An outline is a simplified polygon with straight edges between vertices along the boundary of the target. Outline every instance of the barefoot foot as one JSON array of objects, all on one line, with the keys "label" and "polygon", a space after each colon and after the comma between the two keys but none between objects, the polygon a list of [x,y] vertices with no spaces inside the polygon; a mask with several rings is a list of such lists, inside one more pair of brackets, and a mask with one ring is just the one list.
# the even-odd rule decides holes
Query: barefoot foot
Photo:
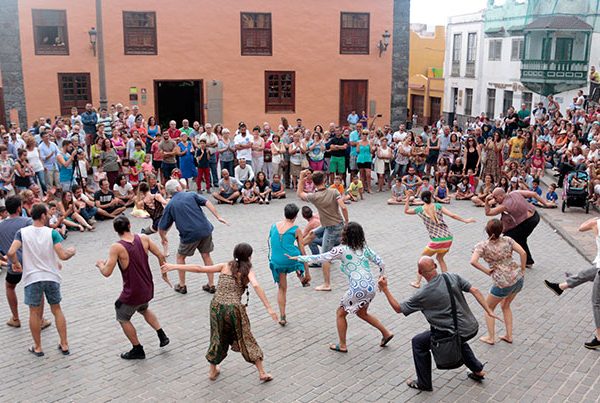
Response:
[{"label": "barefoot foot", "polygon": [[512,338],[507,337],[509,336],[503,335],[505,336],[501,336],[499,339],[507,343],[512,344],[513,342]]},{"label": "barefoot foot", "polygon": [[218,366],[213,366],[215,367],[211,367],[209,371],[209,379],[212,381],[216,380],[220,374],[220,370]]},{"label": "barefoot foot", "polygon": [[479,340],[484,343],[491,345],[494,345],[496,341],[488,336],[482,336],[484,337],[480,337]]}]

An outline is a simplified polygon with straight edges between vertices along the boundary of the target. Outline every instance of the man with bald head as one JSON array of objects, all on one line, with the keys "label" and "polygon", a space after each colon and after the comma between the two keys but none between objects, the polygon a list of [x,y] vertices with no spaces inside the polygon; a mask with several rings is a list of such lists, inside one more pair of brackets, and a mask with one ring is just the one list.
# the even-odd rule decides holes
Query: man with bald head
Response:
[{"label": "man with bald head", "polygon": [[412,342],[413,357],[418,379],[406,381],[410,388],[426,391],[432,391],[431,366],[431,337],[438,339],[448,337],[455,333],[454,319],[452,313],[452,306],[448,289],[450,288],[456,304],[457,330],[461,340],[461,349],[464,365],[471,370],[468,377],[478,382],[483,381],[485,374],[483,370],[484,365],[477,359],[467,342],[477,335],[478,329],[478,323],[468,305],[463,293],[471,293],[488,315],[498,319],[489,307],[480,291],[459,275],[452,273],[444,273],[441,277],[437,271],[437,266],[433,258],[424,255],[418,262],[418,270],[428,283],[406,301],[399,303],[390,292],[387,282],[387,278],[383,277],[379,280],[379,288],[386,296],[390,304],[394,310],[407,316],[417,311],[421,311],[430,325],[430,329],[413,337]]},{"label": "man with bald head", "polygon": [[[487,216],[495,216],[501,213],[501,220],[503,224],[503,234],[511,238],[521,246],[525,251],[527,255],[527,267],[532,267],[534,263],[532,256],[527,244],[527,238],[533,231],[540,221],[540,217],[533,205],[525,199],[535,199],[540,205],[553,208],[553,204],[539,196],[536,192],[523,190],[516,190],[507,194],[503,188],[497,187],[485,200],[485,212]],[[492,199],[497,203],[496,207],[491,207]]]}]

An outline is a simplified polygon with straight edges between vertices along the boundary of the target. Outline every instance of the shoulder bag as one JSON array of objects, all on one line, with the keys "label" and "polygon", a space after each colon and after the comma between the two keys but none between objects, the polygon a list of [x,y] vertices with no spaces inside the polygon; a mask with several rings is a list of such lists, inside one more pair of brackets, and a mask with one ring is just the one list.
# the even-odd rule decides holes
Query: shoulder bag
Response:
[{"label": "shoulder bag", "polygon": [[444,272],[442,275],[446,284],[450,298],[454,325],[454,333],[450,336],[436,337],[432,334],[431,339],[431,349],[437,368],[443,370],[454,369],[463,365],[463,361],[461,345],[461,340],[458,331],[458,325],[455,301],[451,286],[446,274]]}]

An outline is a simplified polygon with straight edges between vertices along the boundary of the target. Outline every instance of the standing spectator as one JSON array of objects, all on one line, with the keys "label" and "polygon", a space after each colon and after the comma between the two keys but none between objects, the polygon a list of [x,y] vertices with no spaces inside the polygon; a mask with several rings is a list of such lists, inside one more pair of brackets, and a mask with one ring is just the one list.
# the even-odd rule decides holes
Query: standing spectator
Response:
[{"label": "standing spectator", "polygon": [[[180,242],[177,254],[177,264],[185,264],[186,257],[194,256],[195,250],[199,251],[206,266],[212,266],[213,262],[210,254],[213,250],[212,232],[214,228],[204,213],[201,207],[206,207],[220,222],[227,224],[210,201],[195,193],[187,192],[182,192],[181,183],[169,180],[166,186],[167,193],[172,196],[164,211],[158,226],[162,244],[168,244],[167,233],[174,222],[180,236]],[[174,289],[177,293],[187,294],[187,287],[185,283],[185,271],[179,271],[179,282]],[[208,283],[202,287],[204,291],[215,293],[214,274],[208,273]]]},{"label": "standing spectator", "polygon": [[[169,127],[167,131],[169,138],[177,142],[179,139],[181,135],[181,131],[176,127],[177,123],[173,120],[172,119],[169,123]],[[169,176],[166,176],[166,177],[168,181]]]},{"label": "standing spectator", "polygon": [[237,151],[237,155],[236,156],[238,160],[244,159],[249,166],[252,162],[252,141],[250,133],[248,131],[244,122],[240,122],[238,130],[234,139],[235,147]]},{"label": "standing spectator", "polygon": [[192,133],[193,132],[193,128],[189,126],[189,120],[187,119],[183,119],[182,122],[182,126],[179,130],[180,132],[180,136],[183,134],[185,134],[189,137]]},{"label": "standing spectator", "polygon": [[57,155],[57,159],[59,171],[59,177],[60,185],[63,191],[68,191],[71,187],[72,182],[73,184],[74,172],[74,162],[77,155],[77,150],[73,148],[72,144],[70,140],[64,140],[62,144],[62,151]]},{"label": "standing spectator", "polygon": [[[172,126],[169,130],[163,133],[163,137],[161,142],[159,143],[158,148],[162,155],[162,162],[161,169],[163,176],[163,184],[170,179],[172,171],[177,167],[177,157],[179,153],[179,148],[174,138],[179,139],[180,133],[177,134],[177,137],[172,137],[170,133]],[[174,124],[174,121],[170,122]],[[176,128],[177,132],[179,132]]]},{"label": "standing spectator", "polygon": [[106,176],[111,187],[116,183],[117,176],[118,176],[120,167],[119,164],[119,157],[116,151],[113,147],[113,143],[108,139],[104,139],[103,144],[102,151],[100,155],[101,168],[102,172],[106,173]]},{"label": "standing spectator", "polygon": [[108,114],[107,107],[101,107],[100,111],[100,115],[97,119],[97,129],[102,125],[102,133],[98,133],[103,134],[105,138],[110,138],[112,134],[112,116]]},{"label": "standing spectator", "polygon": [[179,149],[178,151],[179,159],[179,168],[181,171],[181,177],[186,181],[188,190],[190,187],[190,178],[193,182],[197,175],[197,170],[194,163],[194,145],[189,140],[188,134],[183,131],[178,145]]},{"label": "standing spectator", "polygon": [[[222,131],[222,138],[219,140],[217,150],[218,150],[221,167],[222,169],[226,169],[229,172],[234,172],[234,163],[236,147],[234,142],[230,138],[230,133],[229,129],[225,128]],[[212,183],[214,184],[218,183],[218,181]]]},{"label": "standing spectator", "polygon": [[[60,306],[61,299],[60,284],[62,279],[59,260],[67,260],[76,254],[73,247],[63,248],[62,243],[63,239],[57,231],[46,226],[49,219],[47,207],[43,204],[37,204],[32,207],[31,217],[34,223],[17,231],[15,238],[7,255],[12,263],[13,271],[17,273],[22,272],[25,291],[25,303],[30,309],[30,328],[34,344],[29,350],[33,354],[38,357],[44,356],[41,340],[41,332],[43,309],[42,301],[44,294],[55,318],[56,327],[60,337],[59,348],[63,355],[70,355],[67,333],[66,321]],[[23,251],[22,255],[23,265],[19,262],[17,252],[21,247]]]},{"label": "standing spectator", "polygon": [[252,166],[255,172],[259,172],[263,170],[264,160],[264,155],[265,141],[260,136],[260,127],[256,125],[253,129],[252,138]]},{"label": "standing spectator", "polygon": [[[304,183],[310,171],[304,169],[300,174],[300,178],[297,190],[298,197],[304,201],[312,202],[318,210],[322,227],[318,231],[314,231],[317,237],[322,237],[322,244],[321,253],[326,253],[341,243],[341,236],[344,225],[344,222],[349,222],[347,208],[340,193],[336,189],[326,188],[325,183],[325,173],[318,171],[312,175],[313,182],[318,192],[307,194],[304,190]],[[330,262],[323,262],[323,270],[324,284],[316,288],[317,291],[331,291],[330,274]]]},{"label": "standing spectator", "polygon": [[348,115],[347,120],[348,125],[353,128],[356,126],[360,119],[359,115],[356,112],[356,110],[352,110],[350,114]]},{"label": "standing spectator", "polygon": [[34,177],[37,181],[42,189],[43,193],[47,191],[45,179],[44,168],[36,142],[33,137],[28,137],[26,143],[27,159],[34,173]]},{"label": "standing spectator", "polygon": [[85,143],[87,147],[88,155],[89,153],[89,148],[94,141],[93,140],[97,133],[96,126],[98,122],[98,116],[94,110],[92,104],[88,103],[85,107],[85,111],[81,115],[81,121],[83,125],[83,129],[86,135]]},{"label": "standing spectator", "polygon": [[345,161],[346,149],[349,147],[348,140],[343,137],[340,126],[335,126],[335,136],[331,138],[331,139],[327,146],[330,151],[331,159],[330,157],[329,169],[330,183],[333,183],[336,174],[342,176],[342,181],[345,185],[346,170]]},{"label": "standing spectator", "polygon": [[[436,264],[432,257],[424,256],[419,259],[418,268],[419,274],[426,279],[427,285],[407,300],[399,304],[388,289],[387,279],[383,277],[379,281],[380,290],[385,294],[392,308],[397,312],[407,316],[415,312],[421,311],[430,325],[431,329],[417,335],[412,340],[412,351],[417,375],[417,379],[407,381],[407,385],[411,388],[424,391],[433,391],[431,375],[431,349],[432,339],[440,339],[449,337],[457,332],[460,337],[462,357],[464,364],[472,371],[467,376],[478,382],[482,381],[485,375],[484,366],[475,356],[467,342],[478,333],[478,323],[471,311],[463,294],[468,293],[472,294],[487,314],[491,317],[498,319],[489,307],[480,291],[459,275],[452,273],[444,273],[438,276]],[[457,320],[453,319],[453,310],[455,310]]]},{"label": "standing spectator", "polygon": [[[217,184],[219,179],[217,169],[217,154],[219,146],[219,139],[217,135],[213,132],[213,128],[211,124],[207,123],[204,127],[206,131],[200,135],[196,139],[196,147],[198,147],[198,140],[205,140],[209,159],[208,159],[211,176],[211,184]],[[222,155],[221,158],[222,161]]]}]

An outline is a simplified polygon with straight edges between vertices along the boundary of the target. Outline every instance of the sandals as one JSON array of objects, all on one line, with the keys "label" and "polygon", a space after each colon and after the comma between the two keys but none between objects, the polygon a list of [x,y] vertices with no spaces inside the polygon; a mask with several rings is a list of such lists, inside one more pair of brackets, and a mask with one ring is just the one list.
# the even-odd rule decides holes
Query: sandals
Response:
[{"label": "sandals", "polygon": [[269,374],[266,374],[259,377],[259,378],[261,382],[265,383],[269,382],[273,380],[273,376]]},{"label": "sandals", "polygon": [[181,294],[187,294],[187,286],[182,286],[179,284],[178,284],[174,287],[174,291]]},{"label": "sandals", "polygon": [[279,323],[280,326],[285,327],[287,323],[286,316],[284,315],[282,315],[278,323]]},{"label": "sandals", "polygon": [[433,391],[433,389],[431,388],[425,388],[419,385],[419,383],[415,380],[408,380],[406,383],[408,387],[416,390],[423,391]]},{"label": "sandals", "polygon": [[472,372],[470,372],[467,374],[468,378],[469,378],[479,383],[483,383],[482,382],[485,378],[484,376],[476,374]]},{"label": "sandals", "polygon": [[58,348],[61,351],[62,355],[66,356],[70,355],[70,351],[67,347],[67,350],[63,350],[60,344],[59,343]]},{"label": "sandals", "polygon": [[37,357],[42,357],[46,354],[43,351],[37,352],[35,350],[33,346],[29,348],[28,351]]},{"label": "sandals", "polygon": [[343,353],[347,353],[349,351],[346,349],[341,349],[340,345],[338,344],[331,344],[329,347],[330,350]]},{"label": "sandals", "polygon": [[395,334],[391,334],[387,337],[382,338],[380,345],[380,347],[384,347],[393,339],[394,335]]},{"label": "sandals", "polygon": [[216,292],[216,288],[213,284],[213,286],[208,285],[210,284],[204,284],[206,285],[202,286],[202,289],[207,292],[213,294]]}]

